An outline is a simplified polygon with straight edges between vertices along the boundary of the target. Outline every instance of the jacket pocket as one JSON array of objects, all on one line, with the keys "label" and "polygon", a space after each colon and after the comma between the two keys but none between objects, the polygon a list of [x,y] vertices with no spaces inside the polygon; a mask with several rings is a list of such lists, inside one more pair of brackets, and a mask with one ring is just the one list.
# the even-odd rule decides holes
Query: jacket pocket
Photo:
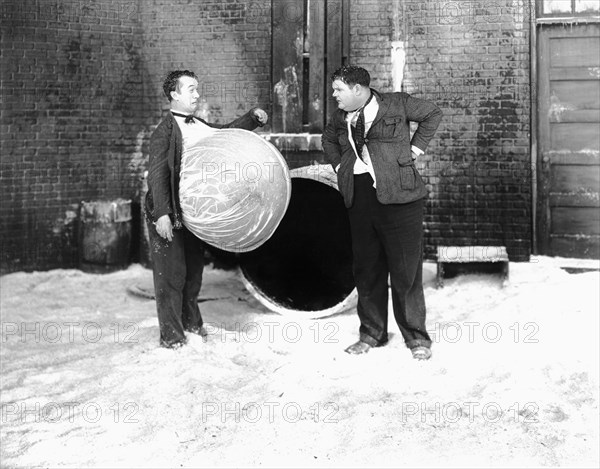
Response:
[{"label": "jacket pocket", "polygon": [[381,131],[383,138],[396,138],[402,136],[402,127],[404,119],[403,116],[391,116],[389,117],[385,117],[382,119],[383,123]]},{"label": "jacket pocket", "polygon": [[416,169],[413,162],[412,161],[404,162],[398,161],[400,172],[400,184],[403,190],[414,190],[416,186]]}]

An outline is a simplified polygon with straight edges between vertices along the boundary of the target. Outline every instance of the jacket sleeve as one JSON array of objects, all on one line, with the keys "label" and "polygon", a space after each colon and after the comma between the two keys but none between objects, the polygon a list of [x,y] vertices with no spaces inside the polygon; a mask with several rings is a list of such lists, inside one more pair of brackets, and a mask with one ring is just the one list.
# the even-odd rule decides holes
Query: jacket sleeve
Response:
[{"label": "jacket sleeve", "polygon": [[149,155],[148,182],[148,186],[153,202],[153,207],[152,216],[155,222],[163,215],[172,213],[172,209],[170,184],[170,171],[168,163],[168,154],[170,142],[170,133],[167,126],[162,122],[153,133],[150,140]]},{"label": "jacket sleeve", "polygon": [[403,98],[408,120],[419,123],[418,127],[412,137],[411,144],[424,151],[433,137],[442,119],[442,111],[433,103],[429,101],[413,97],[403,92]]},{"label": "jacket sleeve", "polygon": [[336,169],[341,162],[341,147],[338,140],[334,125],[335,117],[327,125],[324,130],[321,141],[326,160],[332,165],[333,169],[337,172]]},{"label": "jacket sleeve", "polygon": [[205,122],[208,125],[214,128],[238,128],[248,130],[253,130],[258,127],[262,127],[263,126],[259,121],[257,117],[254,113],[255,107],[248,112],[240,117],[231,122],[227,124],[209,124]]}]

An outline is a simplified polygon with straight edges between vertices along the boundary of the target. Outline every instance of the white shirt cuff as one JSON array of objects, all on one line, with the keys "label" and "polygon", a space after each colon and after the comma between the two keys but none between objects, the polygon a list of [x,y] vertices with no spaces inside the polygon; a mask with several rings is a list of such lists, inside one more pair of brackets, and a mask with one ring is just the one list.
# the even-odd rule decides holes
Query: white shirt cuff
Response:
[{"label": "white shirt cuff", "polygon": [[417,155],[418,156],[422,156],[420,155],[424,154],[424,151],[417,147],[413,145],[411,145],[411,151]]}]

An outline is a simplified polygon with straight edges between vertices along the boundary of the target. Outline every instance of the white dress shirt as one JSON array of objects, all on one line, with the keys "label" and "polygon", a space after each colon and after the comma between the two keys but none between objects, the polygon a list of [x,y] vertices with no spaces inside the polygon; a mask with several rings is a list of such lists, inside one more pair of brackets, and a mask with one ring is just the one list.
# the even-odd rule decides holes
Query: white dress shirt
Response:
[{"label": "white dress shirt", "polygon": [[[374,182],[373,187],[376,187],[376,180],[375,175],[367,145],[365,144],[362,149],[362,154],[363,155],[358,155],[352,134],[352,126],[355,126],[359,115],[360,109],[353,112],[349,112],[346,117],[348,136],[352,147],[357,157],[354,167],[354,174],[363,174],[368,172],[372,177]],[[364,113],[365,135],[367,134],[380,108],[375,95],[368,105],[364,107]]]},{"label": "white dress shirt", "polygon": [[[358,155],[352,134],[352,130],[351,126],[355,126],[360,110],[349,112],[346,117],[348,136],[352,147],[357,157],[354,167],[354,174],[363,174],[368,172],[372,177],[374,182],[373,187],[376,187],[376,179],[369,152],[366,143],[363,147],[362,152],[362,160]],[[379,109],[379,104],[375,95],[368,105],[364,109],[365,131],[365,135],[367,134],[376,116]],[[424,152],[419,148],[413,145],[412,145],[410,150],[418,156],[422,155]],[[339,166],[335,169],[339,169]]]},{"label": "white dress shirt", "polygon": [[193,122],[185,123],[185,117],[174,116],[174,118],[181,130],[183,139],[182,144],[182,168],[184,167],[186,159],[192,149],[203,139],[213,134],[217,129],[211,127],[195,119]]}]

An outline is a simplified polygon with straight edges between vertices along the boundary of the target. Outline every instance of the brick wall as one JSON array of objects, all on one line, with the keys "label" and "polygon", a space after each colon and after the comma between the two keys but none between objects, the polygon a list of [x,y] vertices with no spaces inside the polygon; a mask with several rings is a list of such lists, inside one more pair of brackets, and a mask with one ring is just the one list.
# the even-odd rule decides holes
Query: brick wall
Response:
[{"label": "brick wall", "polygon": [[[75,266],[78,252],[76,210],[81,200],[132,198],[136,218],[141,189],[140,177],[147,164],[147,143],[152,130],[169,106],[161,88],[163,74],[174,68],[191,68],[200,76],[204,117],[213,122],[227,122],[257,104],[270,112],[273,98],[270,85],[271,53],[270,0],[243,1],[235,0],[103,0],[77,1],[5,0],[2,4],[2,70],[0,234],[2,271]],[[375,89],[393,91],[391,52],[392,41],[403,41],[406,49],[403,90],[434,101],[445,111],[438,134],[418,166],[429,185],[426,219],[426,255],[433,258],[437,244],[506,244],[512,260],[527,260],[530,250],[529,105],[529,16],[524,0],[468,1],[350,0],[350,61],[370,69]],[[318,151],[295,152],[285,146],[282,150],[294,168],[304,161],[320,161]]]},{"label": "brick wall", "polygon": [[174,69],[191,69],[199,76],[199,91],[203,105],[203,115],[209,122],[222,123],[228,122],[257,105],[269,110],[270,102],[270,21],[271,9],[269,0],[252,1],[228,0],[179,1],[175,0],[149,0],[140,3],[140,16],[143,27],[143,55],[145,59],[145,81],[147,88],[145,103],[148,107],[147,124],[154,125],[168,107],[168,102],[162,91],[162,79],[167,72]]},{"label": "brick wall", "polygon": [[147,145],[151,132],[169,106],[162,92],[163,76],[173,68],[187,68],[196,71],[200,78],[205,117],[212,122],[227,122],[256,105],[270,109],[270,1],[216,1],[63,0],[57,1],[9,0],[2,3],[2,124],[0,177],[2,181],[1,204],[1,272],[76,266],[80,252],[78,237],[78,207],[81,201],[124,198],[133,200],[133,242],[132,259],[136,260],[140,226],[139,203],[142,188],[141,177],[147,165]]},{"label": "brick wall", "polygon": [[4,0],[2,4],[2,45],[1,178],[0,209],[2,249],[1,270],[36,269],[73,266],[77,261],[76,217],[80,201],[134,196],[137,183],[130,162],[136,146],[141,106],[142,74],[140,25],[137,19],[136,4],[108,0],[96,1],[66,1]]},{"label": "brick wall", "polygon": [[443,109],[444,117],[437,134],[418,166],[428,185],[429,193],[426,212],[426,257],[434,258],[437,245],[506,245],[511,261],[528,261],[531,250],[530,134],[529,45],[529,2],[505,0],[491,2],[465,1],[451,2],[443,1],[353,0],[351,14],[351,62],[362,65],[374,72],[373,86],[383,91],[392,91],[392,66],[390,56],[392,41],[399,40],[405,42],[406,62],[402,89],[415,96],[434,101]]}]

